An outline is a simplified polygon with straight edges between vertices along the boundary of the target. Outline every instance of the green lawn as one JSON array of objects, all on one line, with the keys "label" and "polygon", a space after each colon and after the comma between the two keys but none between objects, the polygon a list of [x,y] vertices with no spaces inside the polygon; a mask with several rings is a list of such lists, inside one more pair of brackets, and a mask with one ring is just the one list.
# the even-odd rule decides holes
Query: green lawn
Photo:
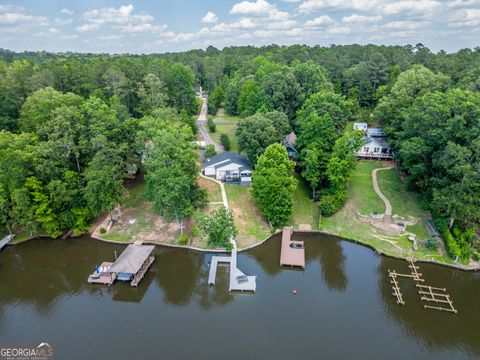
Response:
[{"label": "green lawn", "polygon": [[208,202],[218,202],[222,201],[221,191],[219,185],[213,181],[200,177],[198,177],[197,181],[199,186],[207,191],[208,198]]},{"label": "green lawn", "polygon": [[179,232],[179,228],[175,222],[166,223],[161,216],[153,212],[151,205],[144,197],[146,186],[146,182],[141,182],[129,187],[122,208],[122,214],[115,224],[109,232],[100,236],[104,239],[114,241],[127,243],[137,240],[153,243],[160,243],[176,244]]},{"label": "green lawn", "polygon": [[[400,173],[398,169],[391,169],[378,172],[377,175],[379,186],[384,195],[389,199],[392,205],[392,210],[394,215],[399,215],[403,217],[413,216],[412,217],[424,219],[429,217],[429,212],[423,209],[422,208],[418,196],[415,192],[408,191],[406,183],[400,180]],[[414,232],[418,237],[426,239],[428,236],[428,232],[424,224],[421,222],[413,226],[406,228],[410,231]]]},{"label": "green lawn", "polygon": [[[330,233],[370,245],[380,252],[388,255],[404,257],[411,256],[418,259],[425,258],[451,263],[449,258],[439,256],[437,252],[432,252],[422,246],[415,253],[412,249],[412,244],[408,239],[408,235],[387,236],[367,223],[359,221],[356,216],[357,211],[366,215],[374,211],[383,213],[385,209],[383,203],[373,190],[371,178],[371,172],[374,168],[383,167],[381,163],[363,161],[358,163],[352,175],[348,190],[348,200],[342,209],[332,217],[321,217],[321,229]],[[429,212],[422,210],[416,194],[406,191],[405,184],[401,181],[398,171],[393,169],[378,172],[380,190],[392,201],[393,213],[405,217],[411,216],[423,219],[429,216]],[[407,231],[415,233],[418,238],[426,238],[427,230],[421,220],[416,226],[407,226]]]},{"label": "green lawn", "polygon": [[298,176],[296,176],[298,183],[297,187],[294,193],[294,202],[293,206],[291,224],[294,228],[298,228],[299,224],[306,224],[310,225],[313,230],[318,230],[318,225],[320,213],[318,203],[311,201],[309,196],[311,191],[301,178]]},{"label": "green lawn", "polygon": [[267,223],[254,203],[250,191],[250,187],[246,187],[238,185],[229,184],[225,184],[225,188],[230,209],[233,211],[236,225],[238,229],[237,242],[239,248],[243,248],[247,246],[252,245],[264,239],[270,235],[270,230]]},{"label": "green lawn", "polygon": [[235,133],[237,126],[237,120],[233,120],[229,118],[215,117],[214,121],[216,125],[216,132],[211,134],[212,138],[217,142],[220,143],[220,137],[223,132],[228,135],[231,143],[231,147],[230,151],[237,152],[239,151],[239,149]]}]

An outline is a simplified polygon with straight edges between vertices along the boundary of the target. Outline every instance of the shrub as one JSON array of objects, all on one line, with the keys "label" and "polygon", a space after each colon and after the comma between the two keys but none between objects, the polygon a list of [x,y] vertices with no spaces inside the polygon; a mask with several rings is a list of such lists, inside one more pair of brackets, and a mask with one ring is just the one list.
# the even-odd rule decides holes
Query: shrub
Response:
[{"label": "shrub", "polygon": [[331,216],[340,210],[343,206],[345,202],[346,198],[346,191],[343,189],[341,189],[332,194],[327,194],[322,196],[320,202],[320,206],[321,214],[328,217]]},{"label": "shrub", "polygon": [[99,229],[99,233],[101,234],[105,234],[106,233],[106,229],[102,227],[102,228]]},{"label": "shrub", "polygon": [[202,99],[197,97],[196,100],[196,105],[197,113],[200,113],[201,112],[202,104],[203,106],[203,101]]},{"label": "shrub", "polygon": [[233,244],[229,242],[229,243],[226,244],[226,250],[227,252],[231,252],[233,249]]},{"label": "shrub", "polygon": [[209,131],[209,132],[214,133],[216,132],[216,125],[213,120],[209,119],[208,119],[207,123]]},{"label": "shrub", "polygon": [[434,251],[438,249],[438,243],[436,239],[432,237],[429,237],[429,238],[425,244],[425,247],[430,250]]},{"label": "shrub", "polygon": [[226,134],[222,133],[220,136],[220,140],[223,147],[224,147],[225,151],[229,151],[231,148],[231,144],[229,136]]},{"label": "shrub", "polygon": [[454,225],[451,231],[447,226],[442,224],[443,226],[439,228],[441,234],[449,254],[453,259],[457,259],[466,264],[471,257],[473,253],[472,245],[473,233],[473,228],[467,228],[463,231],[458,225]]},{"label": "shrub", "polygon": [[217,155],[217,153],[213,144],[210,144],[205,147],[205,156],[206,158],[210,158],[216,155]]},{"label": "shrub", "polygon": [[179,245],[187,245],[188,241],[188,236],[185,234],[180,234],[178,237],[178,241]]}]

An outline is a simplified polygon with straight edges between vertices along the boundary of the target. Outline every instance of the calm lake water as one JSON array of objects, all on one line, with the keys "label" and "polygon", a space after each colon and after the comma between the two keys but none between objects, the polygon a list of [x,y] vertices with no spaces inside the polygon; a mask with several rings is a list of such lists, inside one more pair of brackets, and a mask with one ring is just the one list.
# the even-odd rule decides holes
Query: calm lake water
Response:
[{"label": "calm lake water", "polygon": [[[438,266],[419,264],[427,282],[433,286],[446,287],[459,311],[458,315],[423,309],[413,283],[410,279],[401,280],[401,287],[406,303],[404,307],[397,305],[392,295],[387,269],[408,272],[407,263],[379,256],[368,248],[320,235],[305,236],[307,265],[304,271],[279,268],[280,239],[276,237],[261,246],[239,256],[238,267],[248,274],[257,275],[257,293],[232,295],[228,292],[226,268],[219,268],[216,287],[207,286],[208,265],[211,255],[158,247],[155,251],[156,260],[150,272],[136,290],[123,282],[110,287],[87,284],[87,277],[98,263],[114,259],[114,249],[119,254],[125,246],[112,245],[85,238],[64,240],[38,239],[16,246],[9,246],[0,253],[0,342],[48,342],[53,346],[57,359],[276,359],[458,359],[480,359],[480,273],[466,273]],[[292,295],[292,289],[297,289],[298,295]]]}]

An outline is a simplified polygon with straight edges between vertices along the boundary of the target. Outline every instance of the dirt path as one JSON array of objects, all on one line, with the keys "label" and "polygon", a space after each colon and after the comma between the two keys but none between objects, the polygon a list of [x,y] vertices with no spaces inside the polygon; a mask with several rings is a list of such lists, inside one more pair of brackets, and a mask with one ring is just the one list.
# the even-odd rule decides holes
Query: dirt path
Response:
[{"label": "dirt path", "polygon": [[212,144],[214,145],[217,152],[218,153],[223,152],[223,146],[220,144],[215,142],[209,133],[206,126],[207,124],[207,114],[208,108],[205,100],[204,98],[202,106],[201,111],[197,120],[197,125],[199,129],[200,134],[202,135],[205,140],[205,144],[207,145]]},{"label": "dirt path", "polygon": [[391,167],[379,168],[373,170],[372,173],[372,181],[374,190],[379,197],[381,198],[385,205],[385,216],[387,217],[391,217],[392,215],[392,206],[390,202],[386,196],[380,191],[377,178],[377,172],[383,170],[388,170],[393,168],[392,165]]}]

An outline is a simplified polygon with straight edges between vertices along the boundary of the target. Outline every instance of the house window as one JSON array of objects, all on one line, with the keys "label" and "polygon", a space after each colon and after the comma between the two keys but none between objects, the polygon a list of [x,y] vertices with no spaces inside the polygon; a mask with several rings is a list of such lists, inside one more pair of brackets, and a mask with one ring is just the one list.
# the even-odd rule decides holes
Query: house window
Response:
[{"label": "house window", "polygon": [[251,175],[251,173],[247,172],[242,172],[241,175],[243,177],[250,177]]},{"label": "house window", "polygon": [[364,152],[368,153],[369,151],[369,147],[365,147],[363,148],[363,152]]},{"label": "house window", "polygon": [[376,153],[380,152],[380,148],[378,147],[374,147],[374,148],[373,152]]}]

